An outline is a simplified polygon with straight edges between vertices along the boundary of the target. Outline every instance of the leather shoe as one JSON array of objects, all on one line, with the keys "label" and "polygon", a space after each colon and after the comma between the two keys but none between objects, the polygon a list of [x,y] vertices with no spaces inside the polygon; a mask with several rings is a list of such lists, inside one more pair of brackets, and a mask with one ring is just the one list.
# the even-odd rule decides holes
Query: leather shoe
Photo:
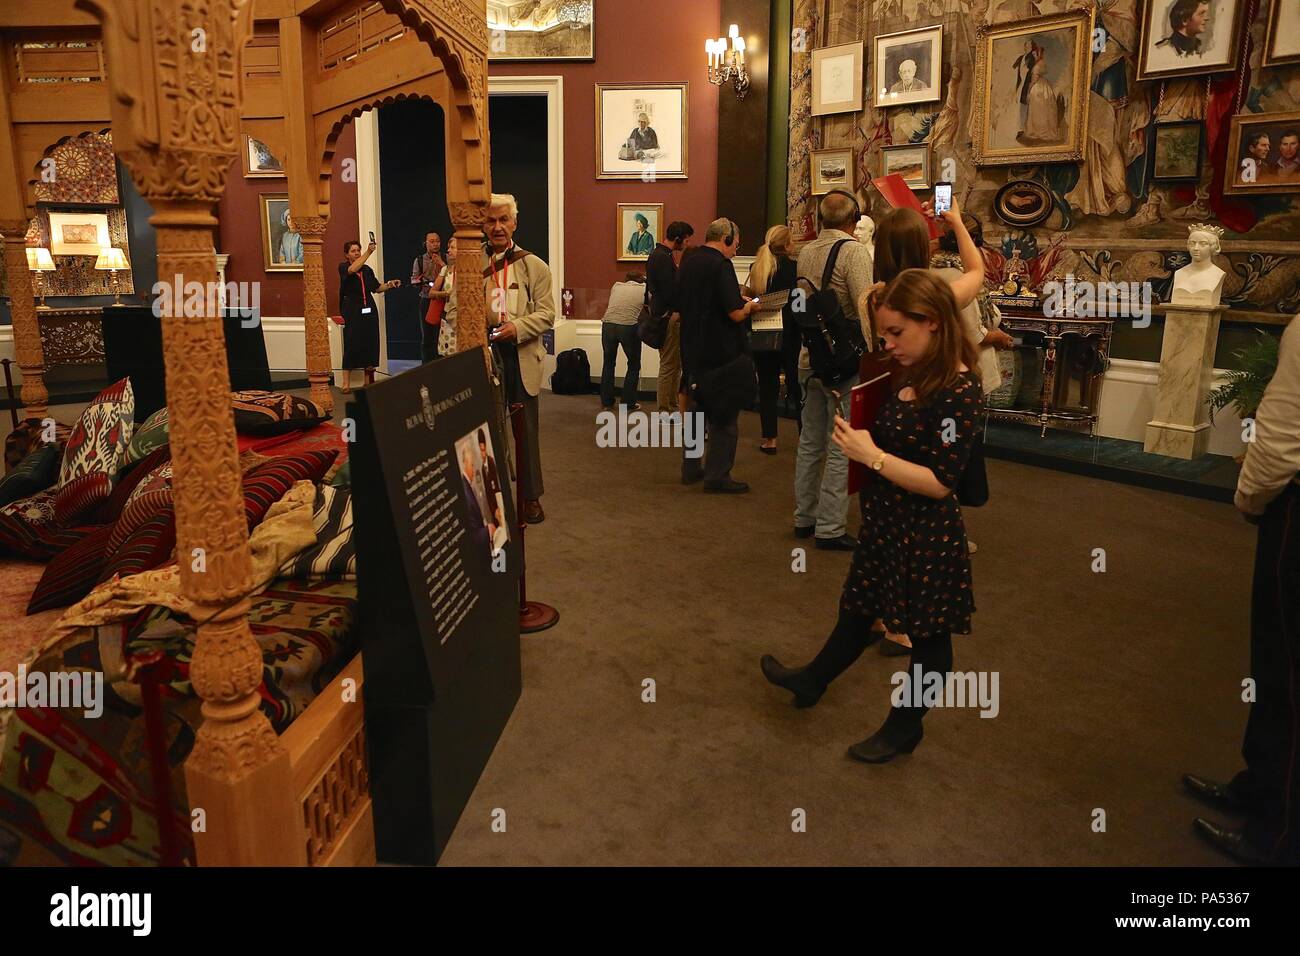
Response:
[{"label": "leather shoe", "polygon": [[543,510],[539,500],[525,500],[525,519],[528,524],[537,524],[543,522],[545,517]]},{"label": "leather shoe", "polygon": [[759,660],[763,674],[770,683],[790,691],[794,694],[794,703],[797,708],[807,708],[816,704],[827,688],[821,685],[807,672],[807,668],[792,669],[784,666],[771,655],[765,655]]},{"label": "leather shoe", "polygon": [[706,481],[704,485],[704,491],[712,493],[733,494],[745,493],[749,491],[749,485],[745,482],[730,479],[719,481]]},{"label": "leather shoe", "polygon": [[825,550],[846,551],[853,551],[857,545],[857,540],[850,535],[845,534],[837,538],[817,538],[815,542],[816,548]]},{"label": "leather shoe", "polygon": [[1232,788],[1230,784],[1221,783],[1189,773],[1183,775],[1182,779],[1185,789],[1194,796],[1224,811],[1237,814],[1246,814],[1252,809],[1249,803],[1241,798]]},{"label": "leather shoe", "polygon": [[848,755],[854,759],[868,763],[878,764],[887,762],[900,754],[911,754],[923,737],[923,729],[918,729],[915,736],[900,744],[896,744],[887,739],[882,729],[870,737],[848,748]]},{"label": "leather shoe", "polygon": [[1243,830],[1230,828],[1204,818],[1197,817],[1194,822],[1194,830],[1212,846],[1229,857],[1241,863],[1257,866],[1268,866],[1273,864],[1272,860],[1260,850],[1246,841]]},{"label": "leather shoe", "polygon": [[794,533],[796,538],[805,539],[813,536],[815,531],[815,525],[810,525],[808,526],[795,526]]}]

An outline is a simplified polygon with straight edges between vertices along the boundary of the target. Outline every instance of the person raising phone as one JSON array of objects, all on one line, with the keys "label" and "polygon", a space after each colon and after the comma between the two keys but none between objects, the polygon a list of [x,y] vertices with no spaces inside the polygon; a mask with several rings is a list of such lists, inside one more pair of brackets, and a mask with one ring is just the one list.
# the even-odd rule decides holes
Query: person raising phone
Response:
[{"label": "person raising phone", "polygon": [[379,358],[379,330],[378,311],[372,297],[402,284],[396,279],[381,283],[366,263],[377,247],[371,232],[370,241],[364,252],[358,239],[344,243],[345,260],[338,265],[340,279],[339,310],[344,319],[343,335],[344,349],[342,366],[344,370],[343,394],[351,393],[351,370],[361,368],[365,370],[365,385],[373,384],[375,371]]}]

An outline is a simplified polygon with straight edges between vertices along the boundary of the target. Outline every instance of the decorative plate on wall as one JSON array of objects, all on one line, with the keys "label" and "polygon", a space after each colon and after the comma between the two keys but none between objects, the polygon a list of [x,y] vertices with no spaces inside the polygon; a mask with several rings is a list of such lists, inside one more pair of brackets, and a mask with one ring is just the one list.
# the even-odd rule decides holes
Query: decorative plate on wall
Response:
[{"label": "decorative plate on wall", "polygon": [[998,218],[1009,225],[1019,228],[1027,228],[1039,225],[1047,219],[1053,208],[1053,200],[1050,192],[1039,183],[1027,180],[1013,180],[1000,188],[995,196],[993,207]]}]

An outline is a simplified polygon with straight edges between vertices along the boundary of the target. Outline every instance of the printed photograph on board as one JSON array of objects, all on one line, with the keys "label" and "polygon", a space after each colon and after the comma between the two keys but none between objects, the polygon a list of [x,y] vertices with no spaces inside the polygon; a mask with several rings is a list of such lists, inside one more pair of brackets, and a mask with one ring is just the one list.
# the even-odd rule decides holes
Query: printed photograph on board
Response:
[{"label": "printed photograph on board", "polygon": [[490,556],[494,556],[509,539],[501,471],[493,446],[488,422],[484,422],[456,441],[454,447],[463,495],[467,508],[467,532],[473,541]]}]

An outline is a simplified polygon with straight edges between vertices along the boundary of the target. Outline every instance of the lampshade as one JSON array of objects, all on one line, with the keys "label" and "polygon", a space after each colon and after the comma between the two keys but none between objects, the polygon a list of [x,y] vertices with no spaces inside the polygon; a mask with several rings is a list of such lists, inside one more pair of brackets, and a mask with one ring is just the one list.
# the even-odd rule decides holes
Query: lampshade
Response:
[{"label": "lampshade", "polygon": [[728,37],[733,39],[739,36],[739,29],[737,24],[732,24],[729,26]]},{"label": "lampshade", "polygon": [[94,269],[99,270],[126,270],[130,268],[122,249],[115,247],[105,247],[96,259]]},{"label": "lampshade", "polygon": [[715,41],[711,38],[706,39],[706,54],[711,55],[715,52]]},{"label": "lampshade", "polygon": [[734,37],[732,40],[734,50],[743,53],[746,49],[746,40],[742,37]]},{"label": "lampshade", "polygon": [[48,249],[41,247],[27,247],[26,252],[30,271],[55,271],[55,265]]}]

